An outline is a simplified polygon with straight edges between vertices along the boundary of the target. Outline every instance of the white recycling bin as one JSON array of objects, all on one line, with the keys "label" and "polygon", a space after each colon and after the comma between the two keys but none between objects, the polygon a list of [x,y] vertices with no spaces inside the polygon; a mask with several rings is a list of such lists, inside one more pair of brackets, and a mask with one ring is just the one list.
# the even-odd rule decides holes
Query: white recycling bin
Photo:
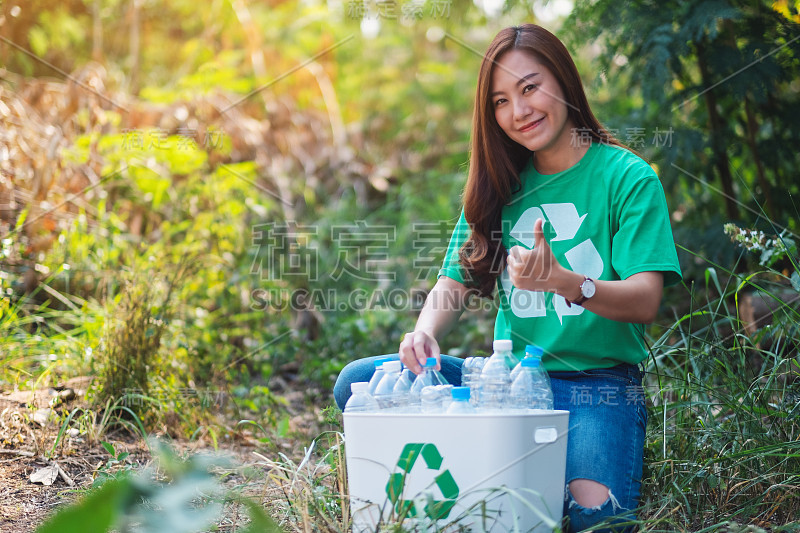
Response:
[{"label": "white recycling bin", "polygon": [[378,413],[344,413],[345,452],[354,533],[375,532],[380,523],[408,520],[442,529],[446,528],[501,532],[514,531],[550,531],[562,520],[569,411],[529,411],[461,415]]}]

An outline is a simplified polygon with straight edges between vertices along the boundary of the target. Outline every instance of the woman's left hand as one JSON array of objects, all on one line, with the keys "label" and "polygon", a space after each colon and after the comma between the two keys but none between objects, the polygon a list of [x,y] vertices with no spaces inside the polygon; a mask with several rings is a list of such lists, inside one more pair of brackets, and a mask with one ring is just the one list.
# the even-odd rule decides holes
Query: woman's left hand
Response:
[{"label": "woman's left hand", "polygon": [[520,289],[535,291],[555,292],[559,285],[558,281],[563,275],[565,270],[557,261],[543,234],[543,219],[537,219],[534,225],[534,248],[529,250],[519,246],[515,246],[510,249],[507,261],[509,276],[514,286]]}]

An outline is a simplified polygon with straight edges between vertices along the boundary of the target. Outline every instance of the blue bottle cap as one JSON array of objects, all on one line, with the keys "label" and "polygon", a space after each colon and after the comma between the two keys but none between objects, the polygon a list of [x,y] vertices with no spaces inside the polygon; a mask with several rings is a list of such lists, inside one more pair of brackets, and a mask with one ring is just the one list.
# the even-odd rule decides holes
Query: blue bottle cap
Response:
[{"label": "blue bottle cap", "polygon": [[452,392],[452,398],[455,400],[470,400],[470,387],[453,387]]},{"label": "blue bottle cap", "polygon": [[428,368],[432,368],[436,366],[436,358],[434,357],[427,357],[425,367]]},{"label": "blue bottle cap", "polygon": [[528,344],[530,345],[526,345],[525,351],[527,355],[528,354],[535,356],[541,357],[543,354],[543,350],[540,346],[532,345]]},{"label": "blue bottle cap", "polygon": [[534,368],[539,366],[541,361],[538,357],[525,357],[521,362],[521,366],[526,368],[533,367],[535,367]]}]

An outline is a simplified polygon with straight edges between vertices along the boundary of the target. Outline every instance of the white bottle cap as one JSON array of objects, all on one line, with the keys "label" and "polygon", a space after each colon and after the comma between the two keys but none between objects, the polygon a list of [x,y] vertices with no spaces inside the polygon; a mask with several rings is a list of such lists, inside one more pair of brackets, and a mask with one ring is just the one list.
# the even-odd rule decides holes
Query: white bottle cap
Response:
[{"label": "white bottle cap", "polygon": [[493,341],[493,349],[495,352],[504,351],[512,351],[513,347],[513,342],[509,339],[498,339]]},{"label": "white bottle cap", "polygon": [[369,392],[369,382],[352,382],[351,385],[351,393],[355,394],[362,392]]},{"label": "white bottle cap", "polygon": [[384,372],[391,373],[395,372],[399,372],[401,368],[401,364],[400,361],[395,360],[393,361],[386,361],[383,365]]}]

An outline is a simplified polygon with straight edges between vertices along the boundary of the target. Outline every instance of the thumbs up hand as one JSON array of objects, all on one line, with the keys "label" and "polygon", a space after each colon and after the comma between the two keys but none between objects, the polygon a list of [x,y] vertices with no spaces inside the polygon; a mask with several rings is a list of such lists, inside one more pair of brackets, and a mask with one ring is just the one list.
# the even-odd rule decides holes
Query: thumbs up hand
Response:
[{"label": "thumbs up hand", "polygon": [[534,249],[528,250],[519,246],[515,246],[510,249],[507,262],[509,275],[514,286],[521,289],[538,291],[555,292],[557,285],[556,281],[565,269],[558,263],[551,249],[544,236],[543,229],[543,221],[540,217],[534,224]]}]

